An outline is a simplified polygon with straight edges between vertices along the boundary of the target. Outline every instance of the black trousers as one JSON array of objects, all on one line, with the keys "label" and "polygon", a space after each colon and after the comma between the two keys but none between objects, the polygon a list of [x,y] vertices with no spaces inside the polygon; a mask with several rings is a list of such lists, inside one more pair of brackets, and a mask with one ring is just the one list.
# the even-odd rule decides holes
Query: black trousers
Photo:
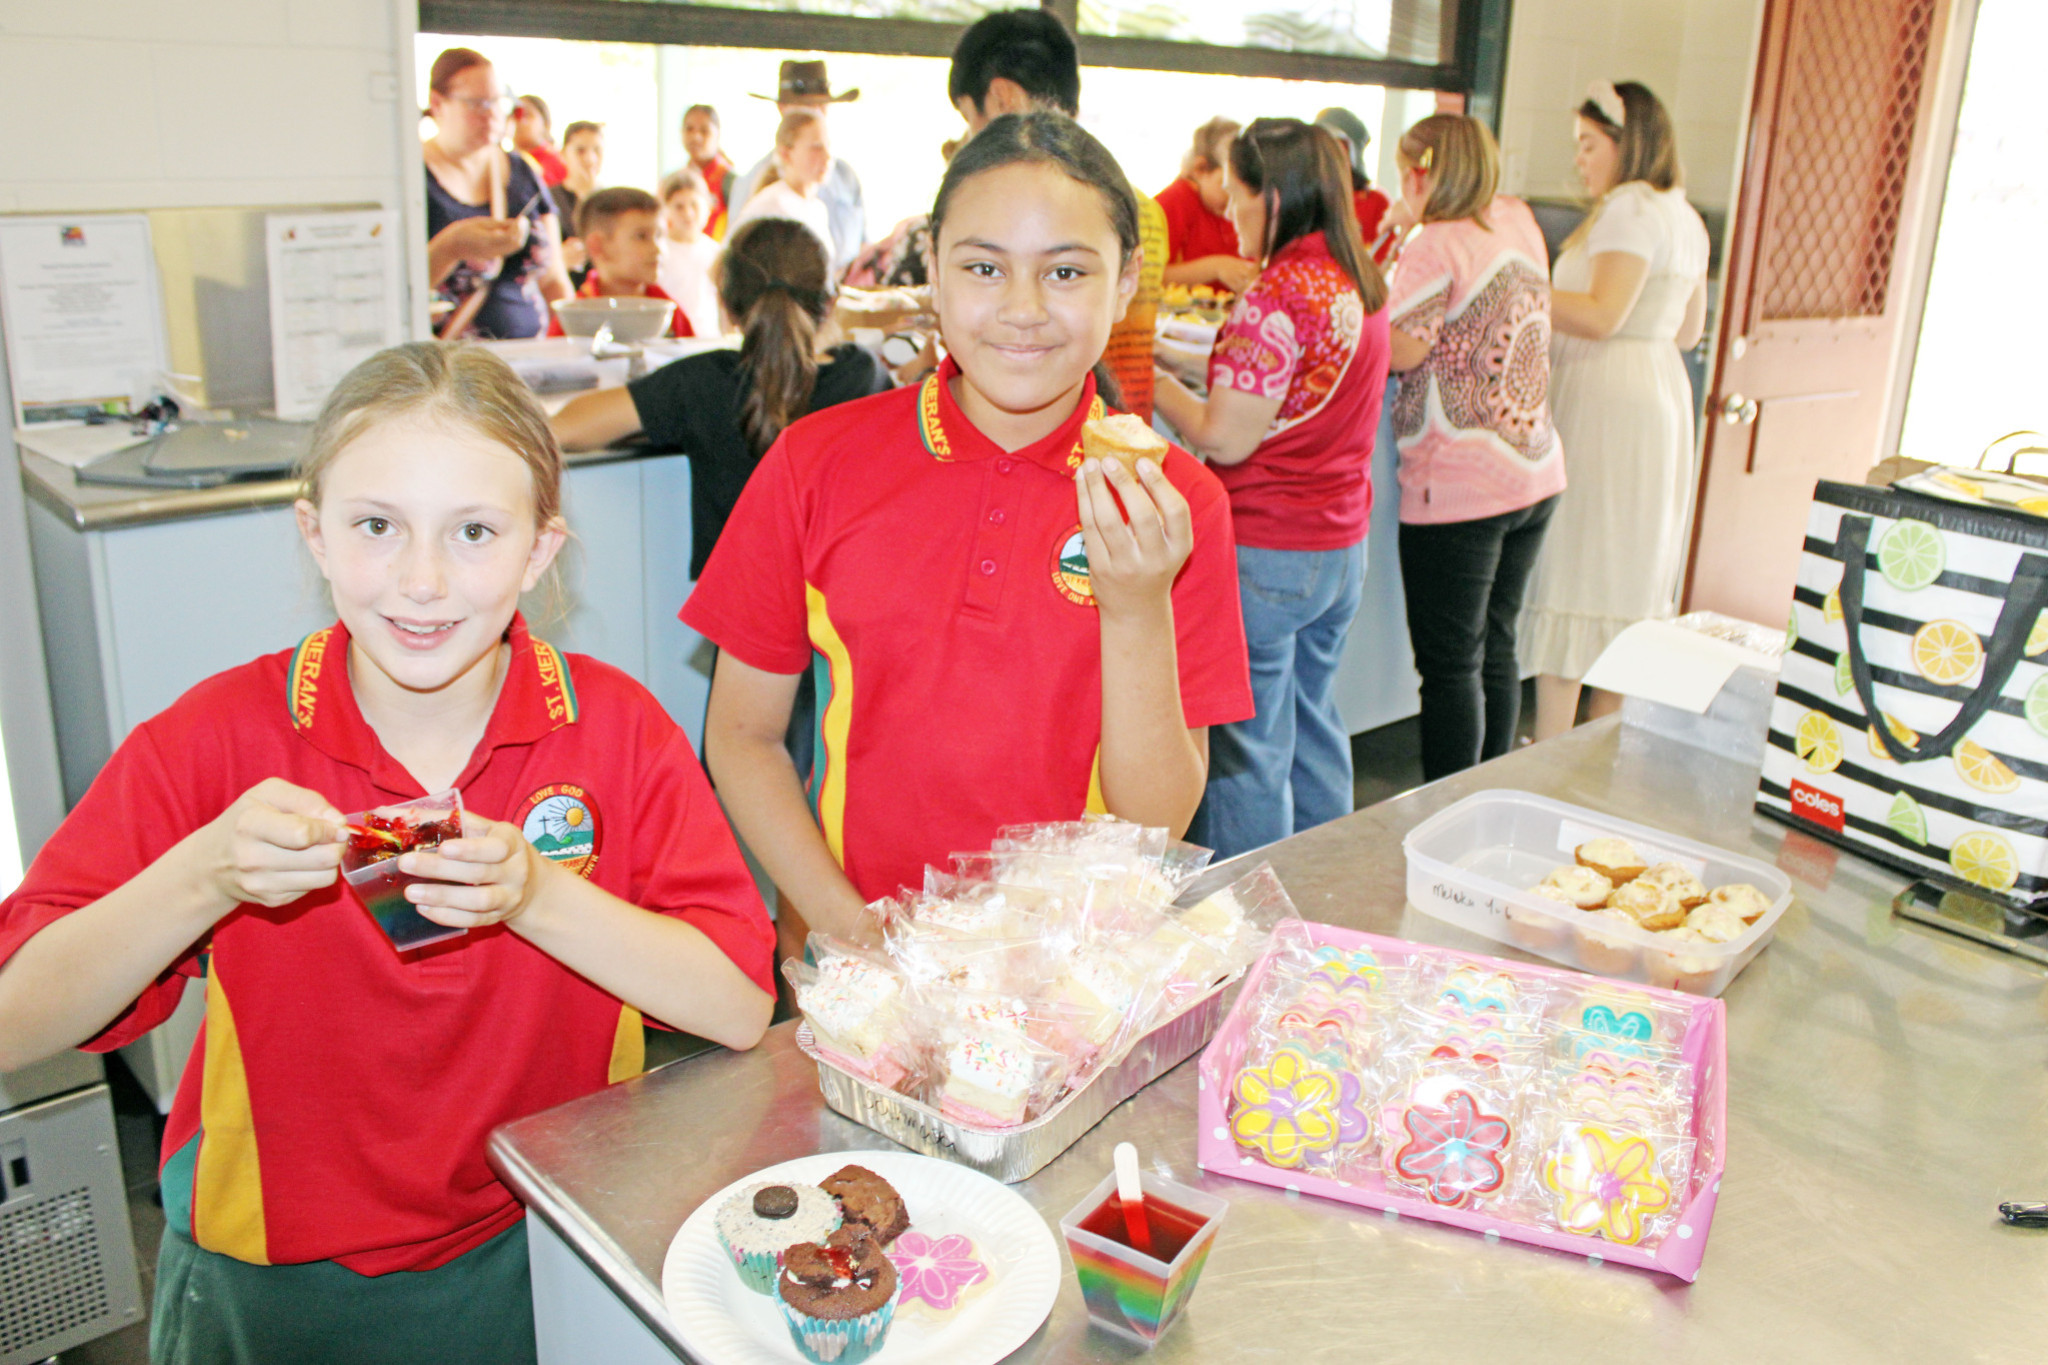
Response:
[{"label": "black trousers", "polygon": [[1560,493],[1524,509],[1472,521],[1399,527],[1399,550],[1409,631],[1421,684],[1421,749],[1425,779],[1432,781],[1509,752],[1519,722],[1520,672],[1516,655],[1516,628],[1524,593]]}]

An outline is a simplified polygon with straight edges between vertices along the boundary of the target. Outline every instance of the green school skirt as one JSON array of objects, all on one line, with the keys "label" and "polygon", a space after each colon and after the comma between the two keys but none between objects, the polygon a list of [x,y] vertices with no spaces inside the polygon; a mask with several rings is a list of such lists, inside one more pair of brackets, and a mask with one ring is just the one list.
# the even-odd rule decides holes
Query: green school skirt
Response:
[{"label": "green school skirt", "polygon": [[526,1233],[524,1221],[436,1270],[364,1276],[331,1261],[260,1267],[200,1248],[174,1226],[165,1228],[160,1249],[150,1337],[152,1365],[453,1365],[534,1365],[536,1354]]}]

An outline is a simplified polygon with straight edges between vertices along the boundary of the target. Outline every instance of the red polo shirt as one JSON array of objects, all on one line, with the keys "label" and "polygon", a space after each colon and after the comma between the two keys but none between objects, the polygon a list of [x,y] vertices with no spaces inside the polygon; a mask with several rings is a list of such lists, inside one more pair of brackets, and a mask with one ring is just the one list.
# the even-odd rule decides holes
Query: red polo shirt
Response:
[{"label": "red polo shirt", "polygon": [[1166,217],[1168,228],[1168,264],[1177,264],[1213,255],[1238,256],[1238,238],[1234,224],[1227,216],[1213,212],[1202,200],[1197,185],[1183,176],[1155,197]]},{"label": "red polo shirt", "polygon": [[[749,666],[787,675],[815,666],[820,720],[812,799],[827,844],[861,894],[871,900],[921,882],[923,868],[957,851],[985,849],[1003,824],[1072,818],[1103,807],[1097,769],[1101,723],[1100,628],[1088,579],[1074,483],[1082,421],[1103,411],[1090,382],[1074,415],[1046,439],[1005,453],[967,421],[949,391],[958,366],[950,359],[924,384],[833,407],[792,424],[751,477],[681,617]],[[1213,474],[1176,448],[1163,468],[1191,505],[1195,547],[1172,589],[1182,710],[1190,728],[1241,720],[1253,714],[1228,504]]]},{"label": "red polo shirt", "polygon": [[[246,905],[232,912],[86,1047],[103,1051],[131,1042],[172,1014],[188,979],[204,977],[208,1016],[177,1093],[163,1144],[165,1213],[205,1248],[261,1265],[332,1260],[366,1275],[437,1267],[507,1229],[523,1210],[485,1164],[485,1138],[496,1125],[567,1101],[642,1069],[640,1015],[500,925],[400,956],[349,890],[338,883],[276,910]],[[695,925],[765,990],[771,989],[772,928],[686,737],[644,689],[616,668],[533,641],[515,618],[509,672],[484,737],[458,782],[469,810],[518,824],[544,851],[623,899]],[[289,650],[214,676],[129,735],[0,910],[0,962],[51,921],[116,889],[267,776],[318,791],[345,813],[423,794],[362,719],[348,682],[348,633],[337,623]]]}]

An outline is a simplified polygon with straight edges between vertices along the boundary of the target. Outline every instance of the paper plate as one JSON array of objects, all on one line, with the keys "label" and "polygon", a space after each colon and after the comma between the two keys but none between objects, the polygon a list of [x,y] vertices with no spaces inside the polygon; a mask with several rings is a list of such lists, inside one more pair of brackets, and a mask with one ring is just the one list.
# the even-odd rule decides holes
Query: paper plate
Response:
[{"label": "paper plate", "polygon": [[889,1181],[903,1197],[915,1231],[935,1239],[957,1232],[970,1238],[990,1277],[949,1313],[938,1317],[900,1304],[883,1349],[869,1358],[876,1365],[972,1365],[998,1361],[1022,1345],[1048,1316],[1060,1289],[1061,1258],[1054,1232],[1032,1206],[1005,1185],[970,1169],[913,1153],[846,1150],[797,1159],[751,1173],[714,1194],[688,1216],[671,1243],[662,1270],[662,1293],[678,1333],[692,1355],[712,1365],[804,1365],[806,1359],[794,1344],[776,1302],[745,1287],[718,1241],[713,1222],[719,1205],[750,1183],[775,1180],[815,1183],[847,1164],[863,1165]]}]

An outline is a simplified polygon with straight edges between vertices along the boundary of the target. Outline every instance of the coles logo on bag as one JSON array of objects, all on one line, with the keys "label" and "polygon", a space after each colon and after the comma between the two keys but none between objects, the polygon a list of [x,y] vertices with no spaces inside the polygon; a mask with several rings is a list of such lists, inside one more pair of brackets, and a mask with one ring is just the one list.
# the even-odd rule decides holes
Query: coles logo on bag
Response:
[{"label": "coles logo on bag", "polygon": [[1844,832],[1845,818],[1844,804],[1841,798],[1794,779],[1789,785],[1789,801],[1793,812],[1809,822],[1825,827],[1837,833]]}]

